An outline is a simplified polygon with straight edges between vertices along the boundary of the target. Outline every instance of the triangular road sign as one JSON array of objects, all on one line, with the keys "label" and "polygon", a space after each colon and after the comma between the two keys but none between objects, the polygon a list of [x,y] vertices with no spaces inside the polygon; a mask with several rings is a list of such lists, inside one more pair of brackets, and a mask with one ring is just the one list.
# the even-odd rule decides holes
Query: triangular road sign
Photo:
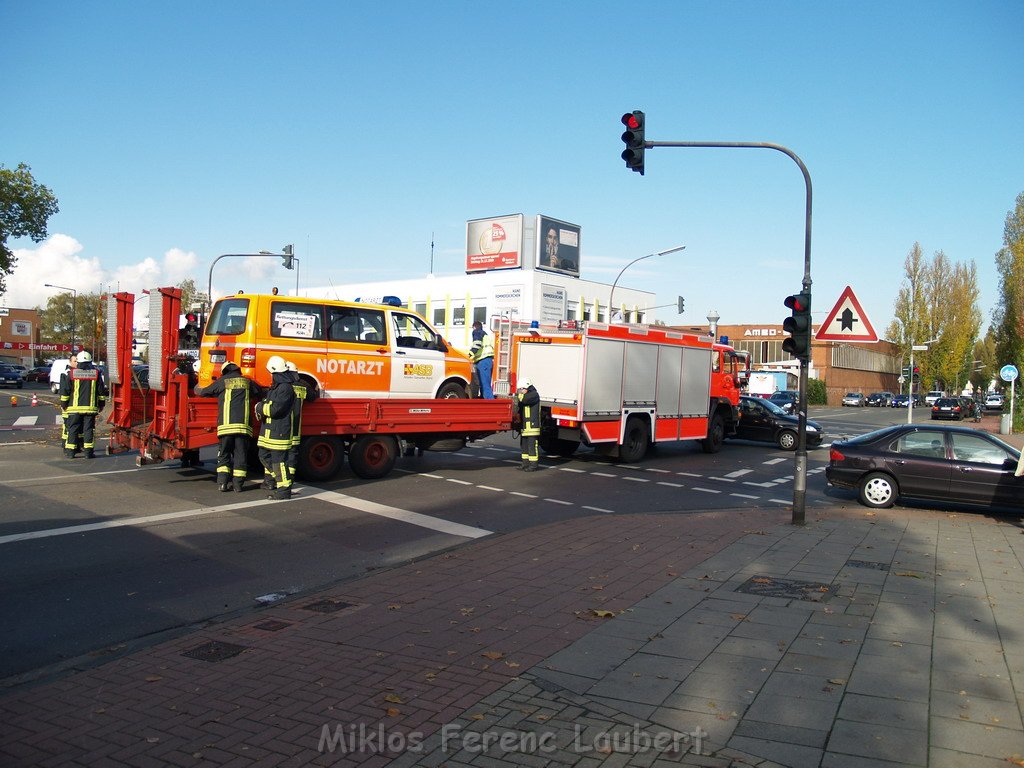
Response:
[{"label": "triangular road sign", "polygon": [[872,325],[863,310],[851,287],[847,286],[825,320],[820,326],[814,338],[823,341],[852,341],[872,343],[878,341],[878,337]]}]

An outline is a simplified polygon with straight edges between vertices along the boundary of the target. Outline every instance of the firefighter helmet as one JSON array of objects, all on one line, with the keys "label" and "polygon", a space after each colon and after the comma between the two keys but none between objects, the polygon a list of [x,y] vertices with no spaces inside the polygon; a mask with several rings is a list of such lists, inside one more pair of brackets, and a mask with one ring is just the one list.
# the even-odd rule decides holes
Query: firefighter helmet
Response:
[{"label": "firefighter helmet", "polygon": [[517,388],[520,389],[528,389],[533,386],[532,382],[528,377],[524,377],[518,381]]},{"label": "firefighter helmet", "polygon": [[267,370],[272,373],[281,373],[287,371],[287,363],[281,356],[275,355],[268,359],[267,364]]},{"label": "firefighter helmet", "polygon": [[290,361],[286,361],[285,365],[287,370],[292,372],[296,372],[298,371],[297,367],[294,363]]},{"label": "firefighter helmet", "polygon": [[223,366],[221,371],[222,375],[232,373],[241,372],[240,368],[236,363],[230,362]]},{"label": "firefighter helmet", "polygon": [[91,354],[87,350],[82,350],[77,354],[76,359],[78,363],[91,363],[93,359]]}]

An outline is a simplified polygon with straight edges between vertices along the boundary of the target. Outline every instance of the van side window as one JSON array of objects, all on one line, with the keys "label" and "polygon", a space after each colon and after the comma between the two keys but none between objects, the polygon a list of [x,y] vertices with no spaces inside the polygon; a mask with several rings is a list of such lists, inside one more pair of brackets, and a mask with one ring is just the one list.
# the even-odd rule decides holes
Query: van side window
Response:
[{"label": "van side window", "polygon": [[333,341],[373,344],[379,345],[385,343],[385,326],[384,313],[379,310],[373,310],[350,307],[340,307],[328,306],[328,340]]},{"label": "van side window", "polygon": [[318,304],[279,302],[272,302],[270,315],[271,319],[270,328],[271,336],[278,338],[291,338],[316,340],[323,339],[323,306]]},{"label": "van side window", "polygon": [[395,341],[397,347],[430,349],[437,350],[442,347],[438,344],[438,336],[428,325],[415,315],[394,312],[392,313]]}]

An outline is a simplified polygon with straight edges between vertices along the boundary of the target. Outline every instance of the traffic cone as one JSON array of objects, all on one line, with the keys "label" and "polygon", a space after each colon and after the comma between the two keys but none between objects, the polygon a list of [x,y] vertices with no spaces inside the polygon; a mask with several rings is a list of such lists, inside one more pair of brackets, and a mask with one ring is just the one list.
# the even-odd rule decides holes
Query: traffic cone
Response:
[{"label": "traffic cone", "polygon": [[31,402],[31,406],[35,407],[38,406],[38,399],[37,394],[33,393]]},{"label": "traffic cone", "polygon": [[16,407],[18,404],[18,400],[17,396],[13,395],[10,398],[10,403],[11,407]]}]

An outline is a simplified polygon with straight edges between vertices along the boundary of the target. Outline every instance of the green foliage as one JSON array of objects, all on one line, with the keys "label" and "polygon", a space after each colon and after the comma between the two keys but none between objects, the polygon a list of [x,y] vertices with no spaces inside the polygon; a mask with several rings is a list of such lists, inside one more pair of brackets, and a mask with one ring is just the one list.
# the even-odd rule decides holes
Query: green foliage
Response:
[{"label": "green foliage", "polygon": [[823,380],[812,378],[808,378],[807,401],[808,405],[827,405],[827,392],[825,384]]},{"label": "green foliage", "polygon": [[998,302],[993,314],[992,325],[994,330],[997,367],[1010,363],[1021,367],[1024,362],[1024,191],[1016,199],[1015,208],[1007,214],[1004,229],[1004,246],[996,254],[995,259],[1000,281]]},{"label": "green foliage", "polygon": [[0,166],[0,294],[5,291],[5,277],[13,271],[16,259],[7,244],[9,238],[29,237],[37,243],[47,237],[47,221],[59,210],[57,200],[50,189],[35,182],[29,166],[21,162],[14,171]]}]

